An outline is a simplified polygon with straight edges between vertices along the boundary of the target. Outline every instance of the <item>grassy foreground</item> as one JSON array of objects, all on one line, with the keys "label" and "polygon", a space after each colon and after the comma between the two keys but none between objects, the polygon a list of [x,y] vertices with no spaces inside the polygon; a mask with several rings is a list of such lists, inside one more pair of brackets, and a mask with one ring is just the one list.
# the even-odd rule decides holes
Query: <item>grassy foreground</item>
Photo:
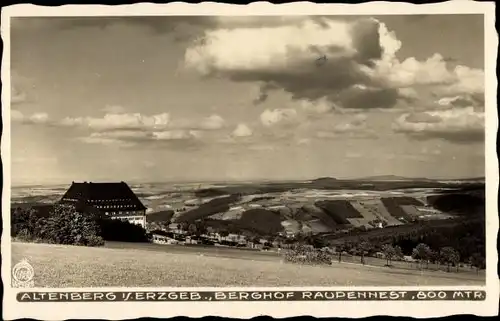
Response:
[{"label": "grassy foreground", "polygon": [[12,265],[27,257],[35,271],[35,287],[197,287],[250,286],[390,286],[484,285],[484,275],[405,270],[363,266],[345,263],[335,263],[331,266],[307,266],[287,264],[277,260],[257,260],[208,256],[197,253],[169,253],[167,245],[165,251],[154,251],[139,249],[94,248],[41,244],[12,242]]}]

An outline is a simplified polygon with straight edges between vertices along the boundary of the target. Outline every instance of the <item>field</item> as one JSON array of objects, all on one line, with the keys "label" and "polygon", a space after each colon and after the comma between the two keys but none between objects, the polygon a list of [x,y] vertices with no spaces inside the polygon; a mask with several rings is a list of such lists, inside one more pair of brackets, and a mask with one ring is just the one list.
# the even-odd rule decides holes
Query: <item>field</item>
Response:
[{"label": "field", "polygon": [[[195,184],[139,184],[130,186],[148,210],[147,222],[156,224],[166,222],[189,224],[201,219],[205,220],[205,225],[218,230],[222,229],[263,236],[270,236],[279,233],[296,234],[300,232],[317,234],[322,233],[334,233],[359,227],[370,229],[385,226],[403,225],[422,220],[443,220],[456,217],[452,212],[458,201],[469,213],[478,212],[468,204],[485,202],[473,196],[464,197],[462,189],[471,190],[484,195],[484,183],[462,182],[418,181],[375,181],[341,180],[325,178],[312,181],[277,183],[271,182],[209,185]],[[42,204],[50,204],[59,199],[66,188],[62,186],[28,187],[13,187],[12,207],[23,207]],[[444,197],[442,193],[455,194]]]},{"label": "field", "polygon": [[35,287],[199,287],[248,286],[266,287],[281,286],[426,286],[449,285],[484,285],[484,272],[477,275],[472,272],[449,273],[437,271],[424,271],[359,265],[350,263],[335,263],[331,266],[307,266],[287,264],[282,262],[279,256],[271,253],[213,248],[212,249],[131,244],[112,243],[103,248],[93,248],[12,242],[12,264],[16,263],[26,257],[35,269]]}]

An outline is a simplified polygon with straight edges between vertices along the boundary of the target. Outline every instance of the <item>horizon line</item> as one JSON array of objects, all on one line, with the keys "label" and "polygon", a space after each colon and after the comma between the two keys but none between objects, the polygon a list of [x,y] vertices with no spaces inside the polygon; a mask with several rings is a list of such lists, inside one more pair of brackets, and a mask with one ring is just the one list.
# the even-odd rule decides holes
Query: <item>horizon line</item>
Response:
[{"label": "horizon line", "polygon": [[[108,179],[84,180],[79,181],[75,180],[64,182],[38,183],[12,183],[10,187],[22,187],[56,185],[69,185],[76,182],[89,182],[100,183],[119,182],[123,181],[127,183],[134,184],[203,184],[232,183],[250,183],[279,182],[300,182],[313,181],[319,179],[333,179],[341,181],[358,180],[376,180],[377,178],[388,177],[394,177],[394,181],[403,180],[430,180],[434,181],[475,180],[485,180],[486,176],[456,177],[436,177],[438,178],[404,176],[388,174],[384,175],[373,175],[361,177],[342,177],[324,176],[306,179],[307,178],[287,179],[241,179],[211,180],[167,180],[161,181],[137,180],[131,179],[127,181],[123,179],[112,180]],[[385,179],[389,181],[391,179]]]}]

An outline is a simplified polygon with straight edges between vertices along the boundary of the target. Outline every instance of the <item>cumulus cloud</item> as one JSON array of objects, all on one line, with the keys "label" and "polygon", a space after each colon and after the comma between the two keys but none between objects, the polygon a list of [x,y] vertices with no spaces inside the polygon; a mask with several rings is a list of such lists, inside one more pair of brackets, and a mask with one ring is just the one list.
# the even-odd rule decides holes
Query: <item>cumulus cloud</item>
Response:
[{"label": "cumulus cloud", "polygon": [[171,131],[153,132],[152,135],[156,140],[183,140],[196,139],[201,137],[201,133],[197,131],[175,130]]},{"label": "cumulus cloud", "polygon": [[224,127],[225,123],[224,119],[221,116],[217,115],[212,115],[202,120],[199,126],[194,125],[191,127],[195,128],[199,127],[201,129],[209,130],[213,130],[220,129]]},{"label": "cumulus cloud", "polygon": [[173,120],[168,113],[164,113],[150,116],[135,113],[133,114],[107,114],[101,118],[67,118],[62,121],[66,126],[75,125],[92,130],[92,133],[82,141],[89,143],[96,143],[109,144],[117,142],[122,146],[147,146],[151,144],[180,149],[188,149],[200,146],[204,131],[209,131],[221,129],[225,126],[224,119],[217,115],[212,115],[199,120],[185,119],[181,119]]},{"label": "cumulus cloud", "polygon": [[[207,30],[203,41],[191,47],[186,51],[185,60],[186,64],[206,76],[219,75],[227,77],[235,81],[244,81],[261,82],[263,90],[257,99],[258,103],[265,99],[269,90],[276,89],[283,89],[297,99],[315,100],[325,97],[331,102],[339,102],[336,94],[357,84],[364,84],[372,86],[372,93],[377,85],[370,80],[370,76],[365,70],[373,66],[373,61],[381,58],[384,50],[381,46],[378,33],[379,23],[372,19],[363,19],[353,22],[340,21],[331,19],[321,19],[303,18],[299,24],[296,18],[293,23],[259,28],[242,27],[242,28]],[[327,62],[319,68],[315,62],[320,55],[327,55]]]},{"label": "cumulus cloud", "polygon": [[41,124],[52,124],[48,114],[43,112],[34,113],[30,115],[26,115],[20,111],[18,110],[11,110],[11,118],[12,122],[24,124],[34,124],[32,125]]},{"label": "cumulus cloud", "polygon": [[141,146],[146,147],[151,144],[158,147],[158,145],[163,146],[174,147],[179,149],[184,148],[188,149],[198,145],[198,139],[201,138],[201,133],[196,131],[178,130],[156,131],[149,132],[132,130],[116,130],[118,131],[95,132],[85,137],[80,137],[79,140],[86,143],[93,144],[115,145],[121,147],[128,147]]},{"label": "cumulus cloud", "polygon": [[74,118],[66,118],[61,121],[61,125],[68,126],[81,126],[90,128],[96,130],[100,130],[104,131],[109,130],[132,129],[160,129],[165,128],[170,122],[170,115],[167,113],[149,116],[143,115],[139,113],[127,114],[115,114],[109,113],[100,118],[89,117],[81,118],[83,117]]},{"label": "cumulus cloud", "polygon": [[[89,136],[79,137],[80,141],[93,144],[116,144],[120,146],[133,146],[144,144],[161,142],[166,145],[170,141],[172,146],[181,148],[183,143],[188,147],[192,147],[200,142],[204,132],[219,130],[225,127],[225,120],[220,115],[212,115],[199,119],[172,119],[168,113],[164,113],[153,115],[144,115],[140,113],[108,113],[101,117],[67,117],[60,120],[53,120],[45,113],[36,113],[26,117],[21,111],[11,110],[11,116],[12,120],[23,124],[56,126],[82,129],[90,131]],[[119,111],[116,107],[113,111]]]},{"label": "cumulus cloud", "polygon": [[292,108],[287,108],[285,109],[272,109],[274,110],[267,109],[260,115],[260,119],[262,124],[267,127],[275,126],[276,125],[289,126],[297,123],[298,114],[296,110]]},{"label": "cumulus cloud", "polygon": [[398,118],[393,125],[393,129],[397,132],[406,134],[416,139],[424,139],[439,138],[458,143],[475,142],[479,142],[484,141],[484,111],[478,111],[471,107],[457,108],[433,111],[428,111],[421,113],[405,114]]},{"label": "cumulus cloud", "polygon": [[243,123],[239,123],[241,124],[238,124],[234,131],[232,132],[232,136],[235,137],[247,137],[252,136],[253,132],[250,127]]},{"label": "cumulus cloud", "polygon": [[437,100],[437,104],[441,107],[446,108],[452,108],[456,107],[460,108],[472,106],[478,109],[484,109],[484,95],[460,95],[452,97],[444,97]]},{"label": "cumulus cloud", "polygon": [[220,115],[212,115],[199,120],[193,119],[172,119],[169,113],[164,113],[153,115],[144,115],[140,113],[108,113],[101,117],[81,117],[73,118],[67,117],[60,121],[60,125],[65,126],[79,126],[101,131],[121,130],[125,129],[130,130],[145,130],[147,131],[172,129],[187,130],[216,130],[225,127],[225,120]]},{"label": "cumulus cloud", "polygon": [[[472,96],[480,100],[484,92],[484,71],[460,65],[451,68],[447,60],[438,53],[422,60],[411,57],[401,61],[396,54],[404,45],[384,23],[374,19],[341,20],[334,17],[293,17],[293,19],[276,20],[272,23],[264,23],[259,19],[229,19],[231,23],[209,28],[199,42],[192,43],[185,53],[185,65],[206,77],[223,77],[238,82],[249,82],[261,84],[261,91],[254,100],[255,104],[264,102],[272,91],[281,90],[290,94],[292,98],[301,102],[304,110],[317,114],[333,111],[353,109],[357,110],[380,109],[421,106],[442,107],[433,102],[445,97]],[[324,56],[326,61],[319,65],[314,62]]]}]

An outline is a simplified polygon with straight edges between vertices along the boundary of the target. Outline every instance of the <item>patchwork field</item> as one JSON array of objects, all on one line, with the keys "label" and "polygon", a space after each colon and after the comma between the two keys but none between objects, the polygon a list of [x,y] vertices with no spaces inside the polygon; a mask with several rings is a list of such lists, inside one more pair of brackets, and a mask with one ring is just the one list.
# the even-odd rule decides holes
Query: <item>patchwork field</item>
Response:
[{"label": "patchwork field", "polygon": [[113,286],[128,287],[181,287],[200,286],[211,287],[234,286],[257,286],[262,287],[285,286],[420,286],[451,285],[482,285],[484,281],[484,274],[464,273],[450,273],[434,271],[423,271],[364,266],[346,263],[335,263],[331,266],[305,266],[282,263],[281,259],[276,255],[258,252],[239,250],[226,250],[214,249],[210,250],[163,246],[133,245],[137,248],[120,248],[120,244],[111,244],[112,248],[93,248],[13,242],[12,247],[12,264],[26,257],[35,269],[35,287],[109,287]]},{"label": "patchwork field", "polygon": [[[361,228],[371,230],[385,227],[410,225],[416,222],[443,220],[482,212],[476,208],[484,194],[484,184],[467,182],[392,181],[382,182],[344,181],[326,178],[310,182],[268,183],[253,183],[209,185],[193,184],[141,184],[132,186],[133,190],[148,209],[147,220],[151,229],[155,229],[167,222],[188,224],[204,219],[204,226],[219,230],[228,230],[238,233],[262,236],[274,236],[279,233],[293,235],[299,232],[326,235],[343,233]],[[51,208],[37,205],[51,203],[58,199],[64,191],[64,187],[31,187],[13,188],[12,207],[22,207],[36,205],[39,212]],[[461,213],[454,213],[455,208],[462,208]]]}]

